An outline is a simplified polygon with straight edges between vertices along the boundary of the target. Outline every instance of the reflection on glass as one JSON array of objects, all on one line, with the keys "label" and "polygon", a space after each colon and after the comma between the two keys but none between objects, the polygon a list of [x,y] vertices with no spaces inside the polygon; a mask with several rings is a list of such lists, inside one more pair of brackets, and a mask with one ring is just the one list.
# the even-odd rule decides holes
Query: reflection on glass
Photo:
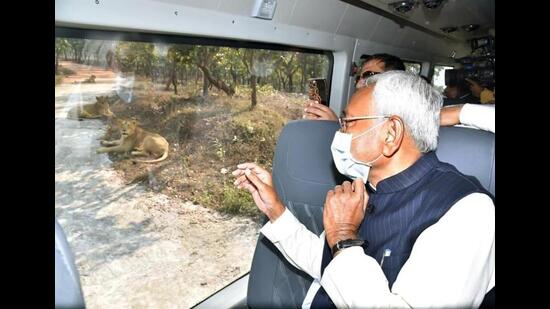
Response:
[{"label": "reflection on glass", "polygon": [[231,173],[237,163],[250,160],[270,168],[278,134],[286,122],[301,117],[307,98],[307,79],[326,78],[330,62],[325,55],[270,50],[118,41],[88,40],[58,37],[55,44],[56,66],[55,103],[56,119],[56,217],[65,230],[73,250],[88,308],[186,308],[195,304],[249,271],[260,224],[259,212],[248,194],[234,188]]}]

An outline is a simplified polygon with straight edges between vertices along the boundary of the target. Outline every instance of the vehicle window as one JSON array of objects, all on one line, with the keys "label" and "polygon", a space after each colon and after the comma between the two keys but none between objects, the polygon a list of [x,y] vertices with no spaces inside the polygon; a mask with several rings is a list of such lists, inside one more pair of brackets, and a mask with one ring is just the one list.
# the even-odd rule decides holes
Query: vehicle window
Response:
[{"label": "vehicle window", "polygon": [[439,92],[443,92],[445,88],[445,70],[452,69],[454,68],[451,66],[435,65],[434,68],[434,73],[432,77],[432,84]]},{"label": "vehicle window", "polygon": [[412,72],[415,74],[419,75],[421,71],[421,67],[422,67],[421,63],[413,62],[404,62],[404,63],[406,70],[407,71]]},{"label": "vehicle window", "polygon": [[86,39],[58,35],[55,40],[55,163],[56,217],[65,230],[75,256],[87,308],[185,308],[194,305],[249,271],[261,221],[260,215],[249,194],[234,187],[231,173],[239,162],[252,161],[270,169],[278,134],[287,122],[302,117],[309,78],[329,78],[333,59],[325,53],[319,52],[258,48],[210,44],[166,43],[122,40],[116,32],[110,39]]}]

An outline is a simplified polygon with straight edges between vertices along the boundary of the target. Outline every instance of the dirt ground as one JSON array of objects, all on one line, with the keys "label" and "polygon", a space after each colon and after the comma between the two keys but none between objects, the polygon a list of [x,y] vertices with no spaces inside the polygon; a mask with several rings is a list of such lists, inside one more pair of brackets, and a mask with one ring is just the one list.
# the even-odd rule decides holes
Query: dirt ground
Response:
[{"label": "dirt ground", "polygon": [[[66,233],[74,254],[86,302],[87,308],[188,308],[248,271],[259,229],[258,221],[250,218],[226,215],[163,193],[150,190],[140,183],[129,184],[115,168],[107,155],[94,153],[105,130],[105,122],[101,120],[89,120],[79,121],[66,119],[67,110],[76,104],[91,103],[95,101],[95,96],[110,94],[126,81],[113,72],[100,68],[61,62],[62,66],[75,71],[77,75],[66,77],[55,89],[55,165],[56,217]],[[96,75],[96,84],[78,84],[91,75]]]}]

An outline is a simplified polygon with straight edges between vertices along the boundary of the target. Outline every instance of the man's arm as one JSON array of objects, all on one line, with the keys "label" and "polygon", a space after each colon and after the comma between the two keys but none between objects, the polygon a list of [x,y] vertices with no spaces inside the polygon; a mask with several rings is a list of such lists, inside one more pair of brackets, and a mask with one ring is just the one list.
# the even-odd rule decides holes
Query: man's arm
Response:
[{"label": "man's arm", "polygon": [[452,105],[446,106],[441,108],[440,115],[440,125],[443,126],[453,126],[460,123],[460,116],[459,116],[462,108],[464,104],[459,104],[457,105]]},{"label": "man's arm", "polygon": [[324,232],[318,236],[310,231],[296,219],[294,215],[286,208],[282,215],[276,221],[266,223],[260,232],[270,240],[293,266],[307,273],[315,279],[320,279],[320,273],[323,250],[324,242]]},{"label": "man's arm", "polygon": [[337,307],[370,308],[412,308],[479,307],[486,292],[494,286],[494,256],[495,252],[494,235],[494,206],[492,201],[487,195],[475,193],[467,196],[456,203],[438,222],[427,229],[418,237],[409,258],[401,270],[391,290],[379,264],[372,257],[365,255],[362,249],[358,247],[345,249],[333,259],[326,269],[321,280],[322,285]]},{"label": "man's arm", "polygon": [[461,104],[457,105],[453,105],[442,107],[440,114],[440,126],[451,126],[459,124],[462,124],[470,126],[483,130],[495,133],[495,105],[493,104],[482,105],[478,104]]},{"label": "man's arm", "polygon": [[478,128],[479,129],[489,131],[495,133],[495,105],[493,104],[482,105],[476,104],[465,104],[462,108],[459,115],[460,123]]},{"label": "man's arm", "polygon": [[278,198],[273,186],[271,174],[262,168],[253,163],[245,163],[237,165],[238,169],[231,173],[237,178],[234,184],[239,188],[245,188],[250,191],[257,207],[269,218],[269,222],[260,231],[280,250],[290,263],[299,269],[307,273],[314,278],[319,279],[324,241],[324,233],[319,237],[310,231],[294,217],[292,213],[286,208]]}]

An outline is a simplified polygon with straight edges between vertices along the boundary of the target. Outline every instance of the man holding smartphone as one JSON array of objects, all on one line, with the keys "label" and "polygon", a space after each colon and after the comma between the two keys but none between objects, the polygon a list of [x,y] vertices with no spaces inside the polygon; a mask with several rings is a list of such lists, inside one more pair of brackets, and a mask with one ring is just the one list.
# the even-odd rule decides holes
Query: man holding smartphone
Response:
[{"label": "man holding smartphone", "polygon": [[[365,86],[365,80],[369,77],[386,71],[397,70],[405,71],[405,66],[401,59],[395,56],[383,53],[365,57],[365,58],[356,82],[356,89],[359,89]],[[305,109],[304,112],[303,118],[314,120],[329,120],[336,121],[338,117],[328,106],[328,100],[325,105],[324,105],[317,101],[313,100],[309,100]]]}]

